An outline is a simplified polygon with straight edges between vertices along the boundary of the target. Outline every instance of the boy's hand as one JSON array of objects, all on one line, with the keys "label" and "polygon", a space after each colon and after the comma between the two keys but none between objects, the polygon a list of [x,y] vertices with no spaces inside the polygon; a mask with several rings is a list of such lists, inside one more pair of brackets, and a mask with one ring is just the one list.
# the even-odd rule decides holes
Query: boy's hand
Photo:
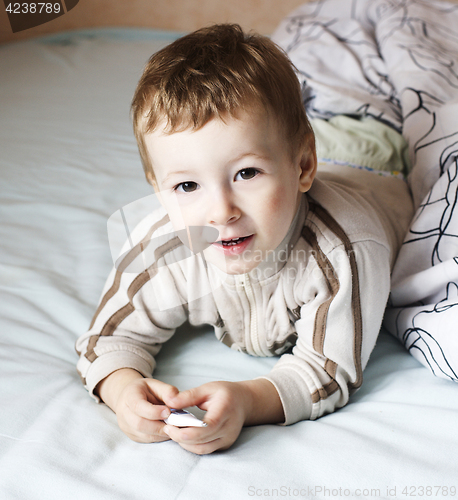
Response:
[{"label": "boy's hand", "polygon": [[219,449],[223,450],[229,448],[237,439],[244,425],[250,425],[268,423],[278,423],[284,421],[282,405],[275,387],[267,380],[263,379],[241,382],[211,382],[190,390],[182,392],[168,400],[171,407],[180,408],[195,406],[207,411],[204,420],[208,427],[198,428],[177,428],[168,424],[163,431],[185,449],[199,455],[211,453]]},{"label": "boy's hand", "polygon": [[97,390],[102,400],[116,413],[119,427],[128,437],[137,442],[148,443],[163,441],[170,439],[164,431],[165,423],[162,421],[170,415],[170,409],[164,404],[164,400],[172,398],[178,393],[178,388],[151,378],[144,378],[140,373],[130,369],[122,369],[111,374],[98,385]]}]

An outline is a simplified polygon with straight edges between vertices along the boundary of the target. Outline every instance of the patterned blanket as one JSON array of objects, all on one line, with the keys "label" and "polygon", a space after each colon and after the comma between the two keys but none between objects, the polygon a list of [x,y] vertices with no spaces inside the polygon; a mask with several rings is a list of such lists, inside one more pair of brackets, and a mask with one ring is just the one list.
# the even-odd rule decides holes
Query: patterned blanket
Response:
[{"label": "patterned blanket", "polygon": [[303,98],[309,117],[326,119],[339,114],[374,117],[398,130],[408,140],[412,169],[408,179],[414,200],[416,212],[394,267],[392,278],[392,291],[384,323],[385,327],[401,340],[410,353],[438,376],[458,381],[458,68],[458,5],[435,0],[321,0],[302,5],[281,22],[272,38],[287,52],[297,69],[303,91]]}]

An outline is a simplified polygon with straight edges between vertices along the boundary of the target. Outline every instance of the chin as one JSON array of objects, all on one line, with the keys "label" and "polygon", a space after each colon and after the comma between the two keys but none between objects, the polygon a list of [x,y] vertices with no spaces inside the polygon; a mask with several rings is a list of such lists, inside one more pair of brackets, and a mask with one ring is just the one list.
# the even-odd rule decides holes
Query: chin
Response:
[{"label": "chin", "polygon": [[239,275],[248,273],[257,266],[260,262],[252,263],[248,262],[232,261],[231,263],[230,259],[218,259],[210,258],[206,256],[208,262],[214,265],[220,270],[225,273],[229,275]]},{"label": "chin", "polygon": [[248,273],[257,266],[251,266],[253,267],[248,267],[241,269],[226,269],[225,272],[230,275],[239,275]]}]

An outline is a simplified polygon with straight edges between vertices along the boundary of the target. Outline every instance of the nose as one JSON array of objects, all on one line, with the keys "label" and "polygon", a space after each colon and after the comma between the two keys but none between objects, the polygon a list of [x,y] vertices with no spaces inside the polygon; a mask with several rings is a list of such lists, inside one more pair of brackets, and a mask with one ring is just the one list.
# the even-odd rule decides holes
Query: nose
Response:
[{"label": "nose", "polygon": [[230,224],[237,221],[241,215],[241,211],[234,200],[230,189],[222,189],[214,192],[214,196],[209,201],[210,205],[208,208],[208,215],[209,223],[217,226]]}]

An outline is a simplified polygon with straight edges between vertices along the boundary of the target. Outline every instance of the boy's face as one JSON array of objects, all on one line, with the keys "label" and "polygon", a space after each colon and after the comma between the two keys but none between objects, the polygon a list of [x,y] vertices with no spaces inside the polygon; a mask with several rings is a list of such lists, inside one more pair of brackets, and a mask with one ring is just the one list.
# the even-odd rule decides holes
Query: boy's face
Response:
[{"label": "boy's face", "polygon": [[266,113],[242,111],[237,118],[228,117],[225,121],[213,119],[200,129],[165,134],[162,127],[147,135],[145,139],[156,179],[150,179],[176,230],[191,226],[210,227],[218,231],[218,235],[204,251],[206,259],[225,272],[232,274],[246,273],[255,268],[266,255],[277,247],[286,235],[299,205],[301,194],[310,188],[316,171],[316,157],[314,152],[301,153],[295,160],[291,159],[289,148],[275,121]]}]

